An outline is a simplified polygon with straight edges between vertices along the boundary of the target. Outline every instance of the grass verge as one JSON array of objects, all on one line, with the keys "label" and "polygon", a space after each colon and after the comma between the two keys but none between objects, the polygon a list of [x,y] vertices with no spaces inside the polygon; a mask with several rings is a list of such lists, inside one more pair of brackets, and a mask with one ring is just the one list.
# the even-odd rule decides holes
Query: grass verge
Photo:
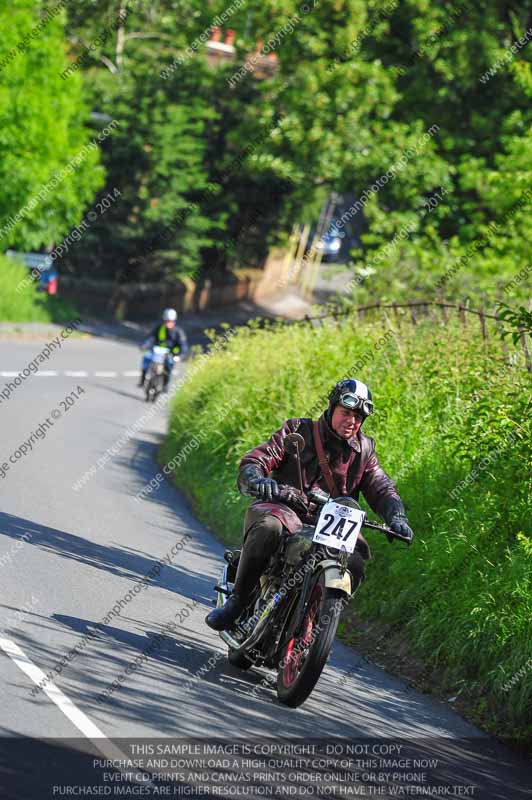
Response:
[{"label": "grass verge", "polygon": [[30,271],[22,262],[6,256],[0,256],[0,275],[2,283],[2,289],[0,293],[0,321],[15,322],[67,322],[79,317],[77,310],[68,302],[57,296],[50,296],[37,291],[37,281],[31,280]]}]

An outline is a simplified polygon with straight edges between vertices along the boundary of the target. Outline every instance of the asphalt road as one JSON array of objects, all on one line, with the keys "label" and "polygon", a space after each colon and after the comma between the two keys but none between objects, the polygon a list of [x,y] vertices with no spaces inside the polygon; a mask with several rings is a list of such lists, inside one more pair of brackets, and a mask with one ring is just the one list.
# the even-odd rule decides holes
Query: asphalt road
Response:
[{"label": "asphalt road", "polygon": [[[337,642],[328,666],[309,700],[297,711],[279,705],[274,689],[261,685],[267,671],[240,672],[226,663],[224,643],[202,622],[209,609],[224,547],[197,521],[183,497],[166,481],[144,502],[135,497],[158,471],[154,455],[166,429],[166,407],[150,411],[135,383],[140,352],[131,344],[106,338],[69,338],[41,369],[42,374],[32,374],[0,404],[1,432],[0,465],[8,464],[0,481],[2,501],[0,516],[0,672],[0,737],[37,748],[39,740],[75,741],[72,750],[94,752],[94,738],[104,753],[106,738],[213,737],[218,739],[313,738],[357,740],[364,736],[397,741],[480,743],[487,749],[476,775],[487,781],[479,797],[521,797],[508,792],[509,781],[518,774],[522,762],[453,712],[450,707],[415,691]],[[12,378],[2,373],[20,371],[42,350],[44,340],[0,341],[0,392]],[[45,691],[35,691],[36,683],[89,633],[87,645],[54,674]],[[32,768],[8,756],[0,759],[0,794],[8,779],[23,782],[16,772]],[[186,608],[181,624],[146,655],[154,636]],[[123,602],[120,614],[104,622],[110,611],[151,571],[151,583]],[[18,450],[47,418],[53,422],[25,455]],[[138,665],[103,702],[101,696],[130,664]],[[156,575],[156,566],[179,541],[182,547]],[[210,658],[213,665],[203,676],[189,684]],[[103,466],[95,468],[99,459],[111,447],[114,451]],[[21,797],[10,785],[4,796]],[[72,488],[86,474],[85,484]],[[68,395],[74,402],[63,407]]]}]

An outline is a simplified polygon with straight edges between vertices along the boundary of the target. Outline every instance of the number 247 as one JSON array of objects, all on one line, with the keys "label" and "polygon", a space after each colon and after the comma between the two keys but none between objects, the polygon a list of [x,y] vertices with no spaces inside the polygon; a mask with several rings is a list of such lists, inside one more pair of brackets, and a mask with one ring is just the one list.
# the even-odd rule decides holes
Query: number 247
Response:
[{"label": "number 247", "polygon": [[317,533],[321,535],[327,534],[337,536],[338,539],[342,538],[342,534],[346,523],[350,526],[347,532],[343,537],[343,541],[346,541],[358,526],[358,521],[354,520],[347,520],[342,517],[332,531],[327,531],[336,517],[332,514],[324,514],[324,524],[320,530]]}]

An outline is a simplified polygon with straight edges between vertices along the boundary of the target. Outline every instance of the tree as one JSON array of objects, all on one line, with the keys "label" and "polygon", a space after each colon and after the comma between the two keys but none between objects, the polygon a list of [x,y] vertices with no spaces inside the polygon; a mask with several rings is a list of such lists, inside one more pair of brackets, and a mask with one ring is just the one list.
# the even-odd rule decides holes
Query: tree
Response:
[{"label": "tree", "polygon": [[[208,268],[221,271],[230,263],[260,263],[269,245],[284,238],[294,222],[314,222],[325,197],[333,190],[355,198],[346,216],[360,220],[362,248],[353,252],[353,299],[470,295],[485,299],[496,295],[523,266],[528,244],[526,195],[519,192],[530,179],[530,60],[524,45],[508,58],[509,47],[532,25],[527,8],[509,0],[496,4],[466,0],[452,7],[440,0],[427,6],[425,0],[310,0],[306,3],[248,0],[245,5],[232,3],[230,26],[236,30],[237,61],[207,70],[204,42],[216,16],[226,10],[226,4],[161,0],[148,8],[137,0],[129,1],[127,19],[119,19],[125,0],[110,0],[97,6],[85,0],[71,14],[68,31],[74,58],[83,53],[93,40],[103,42],[90,52],[83,69],[94,108],[124,120],[120,143],[104,154],[111,186],[122,185],[126,199],[93,230],[106,250],[99,261],[108,272],[120,265],[120,276],[153,278]],[[245,66],[254,52],[275,51],[279,69],[269,80]]]},{"label": "tree", "polygon": [[61,79],[60,74],[65,67],[64,11],[56,8],[45,11],[36,0],[15,0],[0,10],[0,26],[3,32],[0,44],[0,222],[0,248],[36,249],[51,246],[54,241],[60,241],[69,230],[79,222],[85,209],[104,180],[104,169],[100,166],[99,148],[89,142],[97,133],[86,128],[89,112],[82,98],[82,80],[76,76],[68,82]]},{"label": "tree", "polygon": [[[378,192],[379,211],[374,211],[368,226],[374,235],[364,238],[364,252],[355,255],[355,298],[363,302],[370,294],[389,299],[434,295],[450,298],[475,297],[477,302],[485,302],[500,294],[503,288],[525,265],[531,237],[525,223],[532,207],[525,187],[531,187],[530,99],[527,93],[530,72],[529,53],[525,48],[511,54],[511,47],[531,26],[530,10],[517,3],[462,2],[457,6],[439,3],[428,6],[421,0],[407,0],[391,15],[389,36],[367,38],[360,55],[381,61],[396,79],[399,98],[391,118],[412,127],[421,117],[426,125],[438,124],[440,130],[434,140],[436,155],[445,162],[447,175],[433,175],[433,193],[425,192],[416,206],[407,197]],[[405,229],[406,214],[414,212],[407,237],[394,241],[401,228]],[[525,281],[518,286],[518,293],[527,291]]]}]

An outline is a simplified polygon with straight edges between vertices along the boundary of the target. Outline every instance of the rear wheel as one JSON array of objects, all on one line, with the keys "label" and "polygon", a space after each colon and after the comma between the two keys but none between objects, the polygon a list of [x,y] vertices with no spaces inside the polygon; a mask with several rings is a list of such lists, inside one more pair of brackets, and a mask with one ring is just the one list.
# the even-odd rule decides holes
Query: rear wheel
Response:
[{"label": "rear wheel", "polygon": [[246,670],[250,668],[253,663],[246,655],[239,653],[239,651],[229,647],[228,656],[228,660],[231,665],[237,668],[242,670]]},{"label": "rear wheel", "polygon": [[277,676],[277,691],[279,699],[282,703],[292,707],[300,706],[311,693],[319,678],[328,658],[336,632],[341,610],[340,599],[343,593],[325,586],[323,573],[313,587],[299,635],[290,639],[285,648]]},{"label": "rear wheel", "polygon": [[[229,647],[228,654],[228,660],[230,664],[239,669],[246,670],[253,666],[253,661],[245,654],[238,649]],[[249,626],[250,619],[253,615],[255,607],[256,597],[252,597],[246,610],[237,621],[242,626],[244,630],[247,630],[246,637],[251,634],[251,630]],[[233,583],[241,551],[232,551],[230,560],[228,560],[229,567],[234,567]],[[231,580],[229,577],[229,569],[228,572],[228,579]]]}]

